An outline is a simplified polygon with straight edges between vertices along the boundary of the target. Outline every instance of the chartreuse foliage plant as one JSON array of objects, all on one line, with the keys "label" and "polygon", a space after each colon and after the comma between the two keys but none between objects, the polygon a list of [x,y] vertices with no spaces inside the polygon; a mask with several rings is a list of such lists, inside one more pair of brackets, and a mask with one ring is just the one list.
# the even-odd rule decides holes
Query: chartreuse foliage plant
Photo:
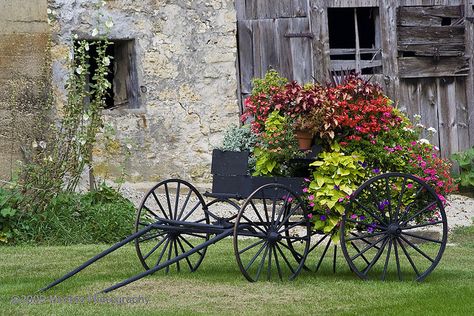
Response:
[{"label": "chartreuse foliage plant", "polygon": [[461,170],[460,179],[460,185],[463,187],[474,189],[474,146],[469,149],[465,151],[453,154],[452,159],[458,162],[459,166]]},{"label": "chartreuse foliage plant", "polygon": [[290,126],[290,121],[288,117],[281,115],[279,111],[273,111],[268,117],[266,121],[264,130],[260,136],[260,141],[254,151],[254,155],[256,160],[255,170],[253,174],[255,176],[264,176],[287,175],[288,171],[288,162],[293,158],[301,156],[296,139]]},{"label": "chartreuse foliage plant", "polygon": [[312,212],[312,220],[314,224],[314,229],[329,233],[336,230],[341,217],[345,210],[345,206],[351,195],[364,180],[367,176],[366,165],[364,162],[364,157],[361,153],[355,152],[351,154],[345,154],[336,142],[331,147],[331,151],[322,152],[316,161],[310,164],[311,167],[315,167],[311,178],[308,182],[308,186],[303,189],[305,193],[308,205]]}]

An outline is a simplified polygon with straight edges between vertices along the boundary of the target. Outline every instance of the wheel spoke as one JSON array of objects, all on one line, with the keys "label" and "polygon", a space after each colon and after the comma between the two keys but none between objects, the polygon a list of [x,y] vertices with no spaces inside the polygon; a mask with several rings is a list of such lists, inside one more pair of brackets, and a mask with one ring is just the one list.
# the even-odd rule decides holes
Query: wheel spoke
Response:
[{"label": "wheel spoke", "polygon": [[191,196],[193,191],[190,189],[186,197],[185,202],[184,202],[182,207],[181,208],[179,215],[177,216],[177,220],[180,220],[181,216],[182,216],[187,205]]},{"label": "wheel spoke", "polygon": [[445,222],[442,220],[438,220],[440,221],[430,222],[426,223],[412,226],[408,226],[402,227],[401,228],[403,231],[413,229],[422,227],[431,226],[443,223]]},{"label": "wheel spoke", "polygon": [[[363,250],[352,257],[350,258],[352,262],[353,261],[361,255],[366,252],[370,249],[372,248],[381,241],[385,239],[386,237],[387,236],[382,236],[382,237],[373,242],[364,248]],[[381,249],[377,250],[380,251],[380,250]]]},{"label": "wheel spoke", "polygon": [[266,240],[262,239],[254,243],[249,246],[246,247],[238,252],[240,254],[241,254],[247,251],[264,242]]},{"label": "wheel spoke", "polygon": [[362,208],[380,223],[385,226],[387,226],[386,222],[383,220],[373,212],[367,207],[360,203],[359,201],[355,200],[353,201]]},{"label": "wheel spoke", "polygon": [[275,263],[280,280],[284,280],[283,279],[281,268],[279,263],[278,256],[277,254],[275,245],[272,246],[274,256],[275,258]]},{"label": "wheel spoke", "polygon": [[386,198],[388,202],[388,209],[389,219],[391,223],[392,221],[392,206],[391,202],[392,200],[390,186],[389,179],[387,176],[385,179],[385,186]]},{"label": "wheel spoke", "polygon": [[442,244],[442,241],[434,239],[427,237],[417,235],[406,232],[402,232],[403,235],[405,235],[422,240],[423,240],[436,243]]},{"label": "wheel spoke", "polygon": [[383,243],[372,260],[369,266],[366,267],[362,273],[363,273],[363,275],[367,276],[368,273],[372,267],[373,267],[380,257],[386,245],[388,238],[389,237],[384,237]]},{"label": "wheel spoke", "polygon": [[148,236],[142,239],[139,239],[138,242],[144,242],[155,238],[160,237],[167,234],[166,232],[162,232],[151,236]]},{"label": "wheel spoke", "polygon": [[382,276],[382,281],[386,280],[385,279],[388,267],[390,256],[392,245],[392,240],[390,237],[389,242],[389,244],[386,257],[385,263]]},{"label": "wheel spoke", "polygon": [[[186,256],[185,259],[186,260],[191,271],[194,271],[194,269],[191,262],[190,261],[189,256]],[[185,253],[186,252],[184,247],[181,242],[179,238],[178,237],[177,241],[181,249],[182,253]]]},{"label": "wheel spoke", "polygon": [[[171,259],[173,244],[172,242],[169,247],[168,256],[167,262],[168,261],[172,260]],[[166,266],[165,273],[167,274],[169,273],[169,269],[170,265],[169,264]]]},{"label": "wheel spoke", "polygon": [[[268,223],[270,223],[270,220],[268,214],[268,210],[266,202],[266,198],[264,197],[263,196],[262,200],[264,208],[264,212],[267,224]],[[262,195],[264,195],[263,191],[262,190]]]},{"label": "wheel spoke", "polygon": [[423,213],[427,211],[436,204],[437,204],[437,201],[434,201],[432,202],[421,210],[416,213],[408,219],[409,220],[404,221],[402,225],[405,225],[412,220]]},{"label": "wheel spoke", "polygon": [[154,246],[143,258],[145,260],[154,252],[168,239],[164,238],[159,242],[158,241],[157,245]]},{"label": "wheel spoke", "polygon": [[180,194],[180,182],[177,183],[176,192],[175,201],[174,214],[174,218],[176,218],[177,220],[179,200]]},{"label": "wheel spoke", "polygon": [[195,206],[191,209],[183,219],[180,220],[182,221],[186,221],[190,215],[194,213],[194,212],[201,203],[201,201],[198,201]]},{"label": "wheel spoke", "polygon": [[346,221],[354,223],[363,225],[367,227],[371,227],[376,228],[385,232],[386,228],[375,224],[375,225],[371,223],[367,223],[358,221],[348,218],[346,218]]},{"label": "wheel spoke", "polygon": [[[355,245],[355,243],[351,241],[350,244],[351,242],[351,244],[357,252],[360,252],[359,248]],[[361,256],[363,259],[367,264],[368,266],[370,263],[366,257],[362,254]]]},{"label": "wheel spoke", "polygon": [[292,209],[290,209],[289,213],[287,215],[279,225],[277,228],[277,231],[283,226],[296,211],[296,210],[302,206],[302,202],[301,201]]},{"label": "wheel spoke", "polygon": [[[175,257],[179,256],[178,255],[178,248],[176,240],[174,240],[173,243],[174,243],[175,253]],[[180,272],[180,264],[178,260],[176,263],[177,271]]]},{"label": "wheel spoke", "polygon": [[433,263],[435,261],[430,257],[429,257],[426,253],[421,250],[414,244],[404,237],[400,235],[400,238],[406,243],[414,249],[424,257]]},{"label": "wheel spoke", "polygon": [[[372,243],[364,238],[361,238],[360,240],[365,243],[369,245]],[[358,236],[352,232],[350,234],[354,236]],[[376,244],[374,247],[378,250],[379,248]],[[381,232],[380,234],[377,235],[385,234],[385,232]]]},{"label": "wheel spoke", "polygon": [[167,183],[164,184],[166,196],[168,208],[170,214],[170,218],[173,219],[172,209],[171,204],[170,195],[168,185]]},{"label": "wheel spoke", "polygon": [[257,216],[260,222],[264,223],[265,222],[258,211],[253,201],[254,200],[250,200],[250,204],[252,207],[252,208]]},{"label": "wheel spoke", "polygon": [[288,232],[291,229],[304,223],[305,223],[309,222],[305,219],[302,220],[298,222],[296,222],[290,225],[283,230],[279,230],[278,233]]},{"label": "wheel spoke", "polygon": [[[188,235],[204,239],[207,239],[207,235],[205,235],[205,236],[194,233],[183,232],[182,234],[187,235]],[[203,234],[205,234],[204,232]]]},{"label": "wheel spoke", "polygon": [[257,271],[256,278],[254,279],[258,280],[262,269],[265,262],[268,251],[268,245],[267,243],[261,260]]},{"label": "wheel spoke", "polygon": [[270,281],[271,279],[271,263],[272,259],[271,261],[272,255],[272,246],[269,246],[268,249],[269,253],[268,258],[268,265],[267,276],[267,280]]},{"label": "wheel spoke", "polygon": [[423,186],[421,185],[414,197],[412,198],[413,202],[412,202],[406,207],[405,211],[401,217],[400,216],[400,221],[404,219],[406,215],[408,215],[409,212],[411,207],[418,197],[423,190]]},{"label": "wheel spoke", "polygon": [[414,271],[419,278],[420,276],[420,272],[419,274],[418,270],[415,265],[412,259],[408,253],[408,252],[402,242],[397,238],[397,241],[402,249],[402,250],[410,263]]},{"label": "wheel spoke", "polygon": [[315,270],[316,272],[319,271],[320,265],[321,265],[324,258],[330,245],[332,241],[330,237],[329,239],[323,252],[323,253],[320,258],[317,265]]},{"label": "wheel spoke", "polygon": [[[153,197],[157,203],[162,212],[166,219],[169,219],[169,217],[168,217],[164,208],[160,202],[159,199],[154,191],[151,192]],[[151,213],[152,211],[147,208]]]},{"label": "wheel spoke", "polygon": [[404,195],[406,189],[406,185],[407,179],[408,178],[404,177],[401,189],[399,196],[399,197],[396,209],[395,217],[395,221],[398,221],[399,214],[401,207],[403,199],[403,195]]},{"label": "wheel spoke", "polygon": [[374,237],[383,234],[385,234],[385,232],[377,232],[377,233],[361,235],[362,236],[357,235],[353,233],[350,233],[355,236],[357,237],[346,238],[345,240],[347,241],[362,240],[366,238]]},{"label": "wheel spoke", "polygon": [[263,230],[260,226],[255,224],[254,222],[249,219],[244,215],[242,213],[242,218],[243,218],[248,222],[247,224],[251,225],[251,226],[256,228],[262,232],[263,234],[267,234],[267,231]]},{"label": "wheel spoke", "polygon": [[397,239],[394,239],[393,241],[395,257],[396,261],[397,270],[397,274],[400,281],[402,280],[401,270],[400,267],[400,263],[397,244]]},{"label": "wheel spoke", "polygon": [[265,248],[267,244],[267,242],[265,242],[260,248],[251,260],[250,260],[245,269],[247,271],[255,261],[260,254]]},{"label": "wheel spoke", "polygon": [[278,245],[279,244],[275,244],[275,246],[278,251],[289,268],[292,273],[295,274],[295,271],[288,260],[285,255],[281,249]]},{"label": "wheel spoke", "polygon": [[[158,218],[160,218],[157,214],[145,205],[144,206],[144,203],[142,207],[144,208],[155,217]],[[167,218],[166,214],[164,214],[165,216],[165,218]]]},{"label": "wheel spoke", "polygon": [[[183,241],[192,249],[193,249],[196,247],[193,245],[187,240],[181,236],[179,236],[177,237],[182,239],[182,241]],[[202,255],[204,254],[199,251],[195,252],[197,253],[201,256],[204,256]]]},{"label": "wheel spoke", "polygon": [[309,249],[308,253],[310,253],[312,251],[321,243],[330,235],[326,234],[318,241],[318,242]]},{"label": "wheel spoke", "polygon": [[157,260],[156,266],[160,263],[164,255],[169,244],[169,240],[167,237],[166,242]]}]

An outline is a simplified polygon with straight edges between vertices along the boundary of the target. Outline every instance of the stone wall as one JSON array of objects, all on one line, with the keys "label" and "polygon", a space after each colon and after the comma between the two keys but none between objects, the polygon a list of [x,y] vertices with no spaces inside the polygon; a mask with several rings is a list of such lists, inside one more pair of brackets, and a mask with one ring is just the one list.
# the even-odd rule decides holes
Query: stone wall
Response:
[{"label": "stone wall", "polygon": [[71,39],[74,33],[83,38],[91,38],[91,30],[96,27],[98,12],[103,13],[103,21],[112,20],[114,24],[109,37],[113,39],[135,39],[141,104],[139,109],[119,108],[105,111],[105,131],[95,151],[95,170],[98,175],[108,178],[118,178],[124,173],[128,182],[152,182],[171,177],[178,177],[196,182],[208,182],[210,178],[210,163],[212,148],[220,143],[224,129],[230,124],[238,122],[238,117],[236,61],[237,57],[236,36],[236,16],[233,0],[146,0],[140,1],[124,0],[106,1],[104,6],[98,11],[89,0],[49,0],[49,7],[56,14],[53,26],[54,42],[52,47],[54,79],[59,100],[64,99],[64,79],[66,72],[65,66],[70,55]]},{"label": "stone wall", "polygon": [[40,113],[45,104],[47,97],[48,55],[49,28],[47,22],[47,5],[46,0],[31,0],[27,1],[15,0],[0,0],[0,180],[9,180],[15,168],[16,162],[23,158],[22,149],[26,152],[33,139],[42,133],[37,128],[42,125]]}]

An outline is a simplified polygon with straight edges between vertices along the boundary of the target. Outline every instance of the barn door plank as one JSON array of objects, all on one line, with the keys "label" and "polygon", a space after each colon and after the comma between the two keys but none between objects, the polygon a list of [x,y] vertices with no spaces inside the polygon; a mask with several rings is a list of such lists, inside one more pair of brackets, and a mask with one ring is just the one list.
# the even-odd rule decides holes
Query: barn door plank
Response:
[{"label": "barn door plank", "polygon": [[[289,57],[291,57],[293,66],[293,74],[292,78],[298,82],[303,83],[312,82],[313,74],[312,49],[311,48],[311,38],[307,37],[298,37],[290,39],[291,45],[291,53]],[[291,20],[290,27],[290,33],[310,33],[310,28],[309,21],[304,18],[296,18]]]},{"label": "barn door plank", "polygon": [[[423,78],[418,80],[419,102],[420,114],[422,115],[422,119],[421,123],[427,128],[434,127],[437,131],[439,130],[438,115],[438,96],[436,80],[432,78]],[[439,133],[435,133],[431,136],[425,131],[422,136],[429,139],[431,143],[439,147],[440,146]]]},{"label": "barn door plank", "polygon": [[245,20],[243,21],[238,21],[238,34],[239,56],[240,79],[241,87],[241,92],[244,96],[251,93],[251,79],[255,76],[254,71],[253,40],[253,36],[252,21]]},{"label": "barn door plank", "polygon": [[455,94],[456,119],[455,121],[457,126],[458,138],[458,150],[465,150],[470,147],[469,132],[469,117],[467,97],[466,95],[467,87],[466,80],[463,78],[456,78],[455,81]]},{"label": "barn door plank", "polygon": [[452,153],[459,151],[458,136],[457,126],[455,122],[456,118],[456,108],[452,105],[456,104],[456,95],[454,78],[450,77],[436,79],[439,93],[439,109],[438,113],[439,119],[439,129],[440,141],[441,157],[446,158]]}]

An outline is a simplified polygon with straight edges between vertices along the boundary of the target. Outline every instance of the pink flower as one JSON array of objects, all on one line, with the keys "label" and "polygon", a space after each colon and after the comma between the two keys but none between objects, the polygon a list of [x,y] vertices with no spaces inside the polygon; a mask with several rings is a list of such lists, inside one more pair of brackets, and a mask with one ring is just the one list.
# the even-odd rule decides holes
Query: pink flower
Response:
[{"label": "pink flower", "polygon": [[309,197],[308,195],[308,200],[312,201],[313,199],[314,201],[314,195],[310,195]]},{"label": "pink flower", "polygon": [[410,189],[414,188],[413,187],[413,184],[409,183],[408,185],[407,183],[407,188]]},{"label": "pink flower", "polygon": [[442,181],[437,181],[437,183],[436,183],[438,187],[443,187],[444,186],[444,182]]},{"label": "pink flower", "polygon": [[311,207],[314,207],[315,205],[316,204],[312,202],[308,205]]},{"label": "pink flower", "polygon": [[314,214],[310,213],[306,215],[308,216],[307,217],[310,219],[314,216],[312,215]]},{"label": "pink flower", "polygon": [[304,178],[305,183],[306,182],[310,182],[310,179],[306,178]]},{"label": "pink flower", "polygon": [[351,219],[357,219],[358,216],[356,214],[352,214],[351,217]]},{"label": "pink flower", "polygon": [[305,189],[304,187],[302,191],[305,193],[307,193],[309,191],[307,187],[305,187]]}]

